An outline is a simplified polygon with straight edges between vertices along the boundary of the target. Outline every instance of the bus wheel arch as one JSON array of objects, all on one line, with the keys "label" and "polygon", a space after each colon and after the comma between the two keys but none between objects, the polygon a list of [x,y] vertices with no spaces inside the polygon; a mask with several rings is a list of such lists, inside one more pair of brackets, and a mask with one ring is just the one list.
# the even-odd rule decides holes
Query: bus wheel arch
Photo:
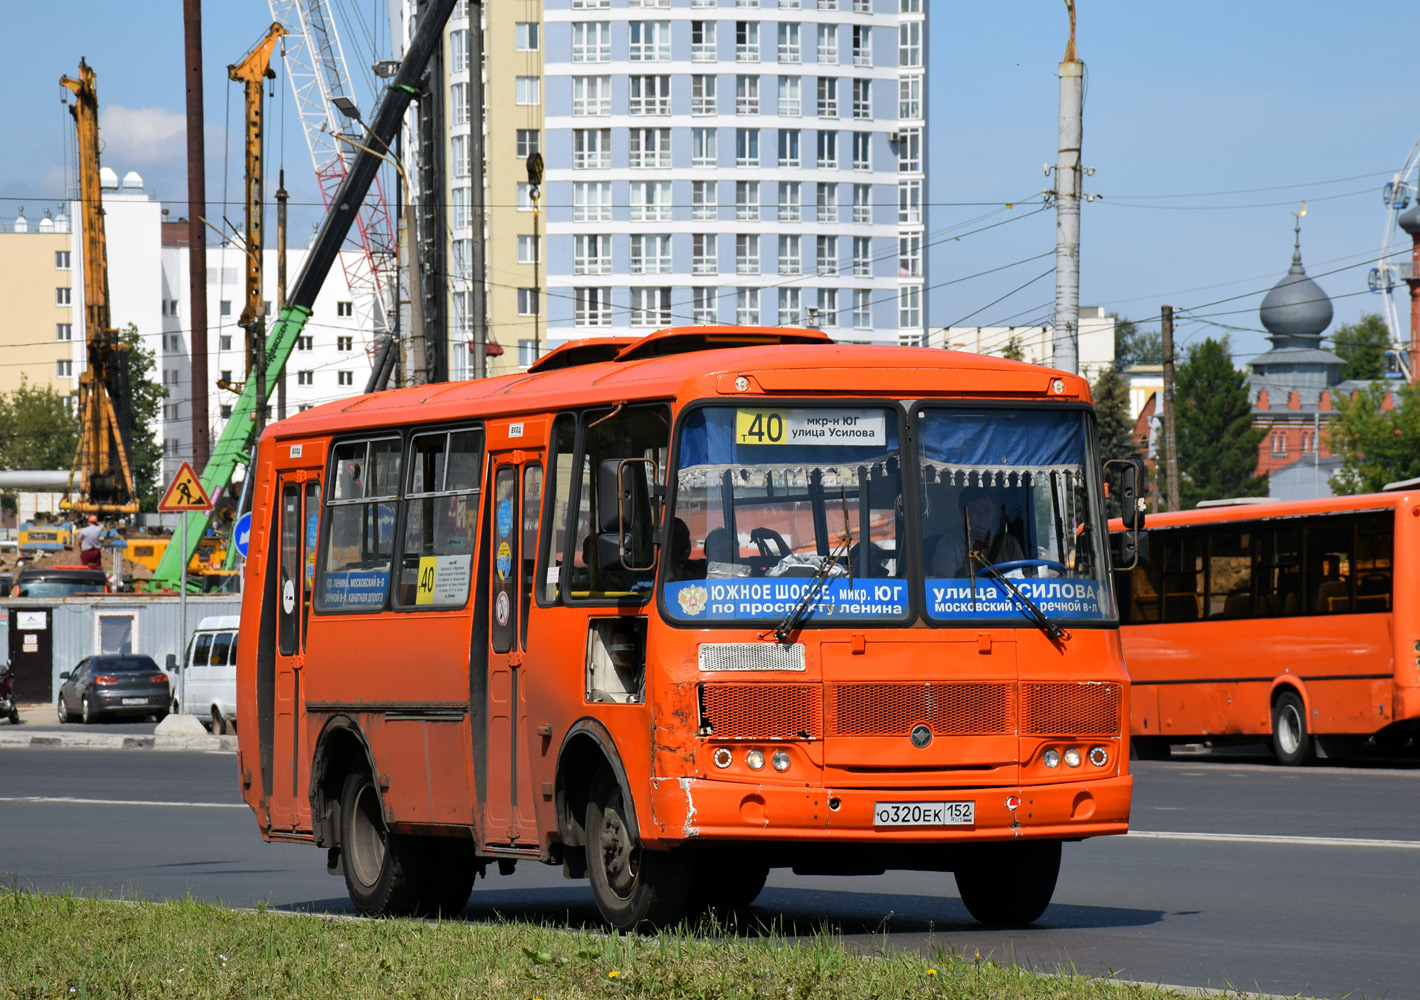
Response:
[{"label": "bus wheel arch", "polygon": [[585,875],[586,832],[584,822],[593,787],[601,770],[608,770],[621,789],[628,821],[634,829],[638,829],[635,808],[625,770],[611,735],[604,725],[595,719],[582,718],[570,727],[558,751],[555,786],[555,802],[559,839],[569,850],[563,855],[570,876],[579,878]]},{"label": "bus wheel arch", "polygon": [[[336,848],[340,843],[340,807],[347,777],[354,771],[362,770],[373,776],[377,774],[374,758],[364,733],[357,721],[347,715],[337,714],[328,720],[317,739],[309,782],[309,794],[313,832],[317,846]],[[381,795],[378,782],[375,782],[376,795]]]},{"label": "bus wheel arch", "polygon": [[1279,681],[1274,686],[1270,696],[1271,741],[1274,754],[1279,762],[1286,766],[1297,766],[1311,763],[1315,757],[1315,740],[1309,720],[1309,706],[1304,692],[1299,685]]}]

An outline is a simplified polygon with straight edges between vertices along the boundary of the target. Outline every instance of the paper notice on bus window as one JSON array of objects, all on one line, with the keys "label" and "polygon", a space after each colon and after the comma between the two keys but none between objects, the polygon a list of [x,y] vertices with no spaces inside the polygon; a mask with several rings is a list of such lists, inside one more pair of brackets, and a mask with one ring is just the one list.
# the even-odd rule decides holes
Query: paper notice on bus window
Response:
[{"label": "paper notice on bus window", "polygon": [[461,605],[466,597],[471,565],[471,556],[465,555],[421,556],[415,605]]},{"label": "paper notice on bus window", "polygon": [[322,578],[322,607],[326,609],[352,609],[359,608],[378,609],[383,606],[390,572],[384,569],[367,570],[351,570],[328,572]]},{"label": "paper notice on bus window", "polygon": [[849,445],[886,447],[887,443],[886,413],[880,410],[832,408],[814,409],[756,409],[743,408],[736,411],[735,441],[739,445],[760,445],[838,446]]}]

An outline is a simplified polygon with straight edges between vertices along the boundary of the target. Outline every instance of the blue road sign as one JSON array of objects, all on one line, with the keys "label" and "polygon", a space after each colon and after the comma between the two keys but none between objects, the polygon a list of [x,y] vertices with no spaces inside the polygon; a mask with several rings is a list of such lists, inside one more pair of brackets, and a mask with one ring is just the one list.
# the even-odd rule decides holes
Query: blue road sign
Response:
[{"label": "blue road sign", "polygon": [[243,558],[247,558],[251,521],[251,512],[249,511],[241,516],[236,522],[233,529],[233,543],[237,551]]}]

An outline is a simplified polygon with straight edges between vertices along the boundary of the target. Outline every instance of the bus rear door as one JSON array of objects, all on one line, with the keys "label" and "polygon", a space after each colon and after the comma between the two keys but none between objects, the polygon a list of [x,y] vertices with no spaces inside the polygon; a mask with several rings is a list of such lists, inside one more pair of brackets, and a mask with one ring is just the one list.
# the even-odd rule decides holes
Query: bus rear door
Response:
[{"label": "bus rear door", "polygon": [[489,845],[536,847],[539,842],[531,747],[537,736],[529,730],[527,706],[530,682],[527,660],[527,622],[541,502],[547,420],[529,419],[489,425],[491,484],[491,558],[488,562],[488,586],[487,787],[483,810],[485,839]]}]

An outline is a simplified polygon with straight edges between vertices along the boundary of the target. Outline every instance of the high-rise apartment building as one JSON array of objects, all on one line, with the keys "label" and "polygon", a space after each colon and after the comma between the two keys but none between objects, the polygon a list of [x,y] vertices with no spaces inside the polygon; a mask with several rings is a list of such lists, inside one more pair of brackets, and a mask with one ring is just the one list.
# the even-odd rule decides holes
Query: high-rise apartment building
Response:
[{"label": "high-rise apartment building", "polygon": [[[447,162],[451,375],[469,374],[471,243],[482,228],[490,336],[507,350],[501,362],[525,365],[552,346],[589,335],[640,335],[671,324],[719,323],[813,326],[842,340],[916,344],[925,338],[925,0],[512,0],[457,6],[446,37]],[[468,98],[482,33],[484,110],[481,117]],[[534,151],[544,156],[545,175],[536,199],[525,165]],[[481,198],[470,156],[480,147],[484,154]]]}]

